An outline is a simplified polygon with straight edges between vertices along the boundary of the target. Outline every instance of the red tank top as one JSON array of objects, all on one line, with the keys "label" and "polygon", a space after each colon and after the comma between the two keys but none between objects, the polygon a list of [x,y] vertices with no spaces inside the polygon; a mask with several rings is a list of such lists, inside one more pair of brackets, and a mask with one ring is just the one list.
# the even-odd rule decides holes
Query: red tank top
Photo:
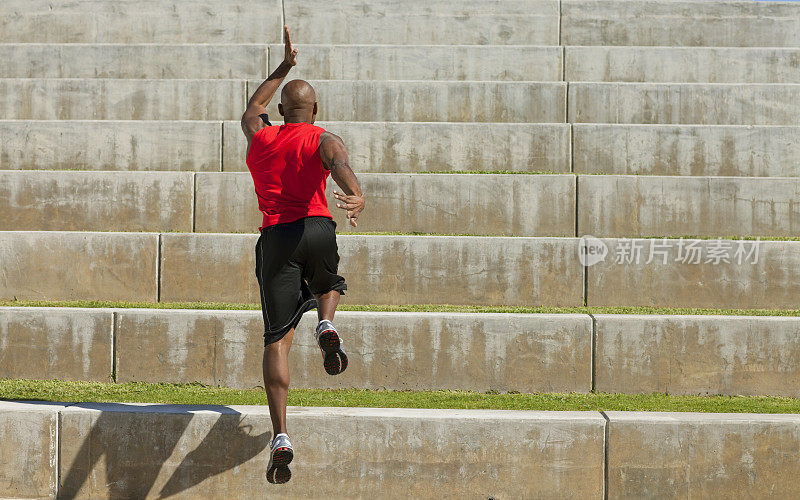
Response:
[{"label": "red tank top", "polygon": [[307,216],[323,216],[332,218],[328,208],[325,194],[326,180],[330,172],[324,168],[318,153],[320,135],[325,131],[321,128],[307,123],[290,123],[279,126],[268,126],[257,131],[254,135],[246,161],[254,182],[260,210],[263,214],[263,223],[260,229],[279,223],[292,222]]}]

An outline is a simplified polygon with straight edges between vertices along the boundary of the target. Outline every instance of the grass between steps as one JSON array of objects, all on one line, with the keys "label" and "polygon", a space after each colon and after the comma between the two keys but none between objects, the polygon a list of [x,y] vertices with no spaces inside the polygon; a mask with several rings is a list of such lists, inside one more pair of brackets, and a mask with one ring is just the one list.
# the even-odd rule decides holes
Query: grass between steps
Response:
[{"label": "grass between steps", "polygon": [[[639,306],[591,307],[543,307],[485,306],[451,305],[378,305],[374,304],[362,305],[340,304],[338,310],[345,311],[390,312],[501,313],[536,314],[602,314],[677,315],[718,315],[741,316],[800,316],[800,309],[725,309],[649,307]],[[201,309],[220,310],[260,310],[260,304],[205,302],[160,302],[90,301],[86,300],[66,301],[16,301],[0,300],[0,307],[56,307],[101,308]]]},{"label": "grass between steps", "polygon": [[[303,389],[290,389],[288,399],[288,405],[307,406],[466,409],[558,410],[711,412],[716,413],[800,413],[800,399],[777,397],[707,396],[684,396],[661,394],[603,394],[552,393],[534,394],[451,391],[399,391],[352,389],[341,390]],[[102,383],[0,379],[0,400],[38,400],[62,402],[99,402],[232,405],[267,405],[264,389],[242,390],[196,384]]]}]

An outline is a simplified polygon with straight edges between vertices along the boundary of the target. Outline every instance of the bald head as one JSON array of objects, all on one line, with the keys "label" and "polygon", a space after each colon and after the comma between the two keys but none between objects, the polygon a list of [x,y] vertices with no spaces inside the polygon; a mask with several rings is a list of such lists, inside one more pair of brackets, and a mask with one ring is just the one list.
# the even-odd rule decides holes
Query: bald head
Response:
[{"label": "bald head", "polygon": [[299,110],[311,109],[316,101],[316,96],[313,87],[307,82],[303,80],[292,80],[283,87],[281,95],[281,103],[285,111],[298,109]]}]

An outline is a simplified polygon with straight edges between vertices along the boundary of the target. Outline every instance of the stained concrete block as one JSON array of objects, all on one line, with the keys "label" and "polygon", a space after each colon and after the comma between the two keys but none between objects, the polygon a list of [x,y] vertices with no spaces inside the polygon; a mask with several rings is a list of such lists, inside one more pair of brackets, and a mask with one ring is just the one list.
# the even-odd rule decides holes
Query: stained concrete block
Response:
[{"label": "stained concrete block", "polygon": [[[382,313],[339,311],[335,319],[350,361],[347,372],[332,378],[324,372],[321,356],[313,334],[317,321],[317,312],[306,313],[296,331],[290,357],[292,387],[321,388],[361,388],[403,390],[488,390],[534,392],[589,392],[591,376],[591,319],[584,315],[465,314],[441,313]],[[117,312],[117,381],[171,382],[175,383],[200,382],[239,388],[263,387],[261,364],[264,326],[261,311],[123,310]]]},{"label": "stained concrete block", "polygon": [[798,483],[789,479],[800,473],[800,465],[796,458],[800,450],[800,415],[628,412],[609,411],[608,415],[608,498],[792,498],[800,495]]},{"label": "stained concrete block", "polygon": [[800,318],[776,317],[645,315],[600,315],[594,315],[596,332],[595,389],[601,392],[618,393],[642,393],[756,395],[774,395],[792,397],[800,396],[800,338]]},{"label": "stained concrete block", "polygon": [[58,478],[58,412],[66,405],[57,403],[0,401],[0,479],[0,495],[4,498],[56,498]]},{"label": "stained concrete block", "polygon": [[588,2],[583,0],[561,0],[561,44],[566,45],[637,45],[660,46],[741,46],[800,47],[800,7],[790,2],[715,1],[603,0]]},{"label": "stained concrete block", "polygon": [[0,169],[33,169],[52,170],[67,169],[116,171],[139,170],[165,171],[170,170],[221,171],[222,134],[220,122],[184,121],[73,121],[0,120]]},{"label": "stained concrete block", "polygon": [[474,45],[500,44],[517,45],[559,45],[559,3],[554,0],[463,0],[456,3],[445,0],[431,0],[410,5],[386,0],[346,0],[339,3],[336,9],[322,10],[314,0],[285,0],[285,21],[292,29],[292,39],[314,44],[350,44],[451,45],[457,44]]},{"label": "stained concrete block", "polygon": [[3,270],[0,274],[0,299],[35,300],[121,300],[154,302],[158,300],[157,273],[158,235],[151,233],[101,233],[79,232],[15,231],[0,231],[0,260]]},{"label": "stained concrete block", "polygon": [[763,126],[627,125],[599,124],[577,124],[573,125],[574,145],[574,169],[576,173],[612,174],[737,176],[754,177],[783,177],[800,176],[800,127]]},{"label": "stained concrete block", "polygon": [[[562,48],[554,46],[509,46],[497,45],[487,46],[465,45],[312,45],[296,44],[295,46],[302,55],[302,64],[293,68],[290,78],[334,80],[436,80],[485,81],[559,81],[563,79]],[[276,68],[284,58],[284,45],[270,45],[270,69]]]},{"label": "stained concrete block", "polygon": [[233,0],[224,0],[203,4],[201,9],[193,0],[173,0],[166,2],[155,0],[143,0],[132,3],[109,0],[79,0],[67,2],[50,2],[46,0],[6,0],[3,5],[5,15],[0,20],[0,42],[30,43],[34,42],[55,43],[205,43],[276,43],[281,41],[281,1],[267,0],[246,4]]},{"label": "stained concrete block", "polygon": [[[340,136],[347,145],[351,167],[357,172],[476,171],[505,171],[534,172],[539,171],[570,172],[570,124],[491,123],[371,122],[317,122],[318,125]],[[247,143],[238,122],[224,122],[224,146],[223,155],[225,171],[248,171],[245,161]],[[272,122],[276,125],[284,124],[281,116],[274,116]]]},{"label": "stained concrete block", "polygon": [[731,125],[800,125],[800,84],[704,84],[579,82],[569,84],[569,121],[573,123],[581,122],[594,123],[684,124]]},{"label": "stained concrete block", "polygon": [[676,237],[687,235],[706,237],[776,237],[800,234],[800,179],[794,178],[696,177],[583,175],[578,177],[578,234],[592,234],[610,237],[636,237],[661,236]]},{"label": "stained concrete block", "polygon": [[66,498],[164,498],[176,495],[191,498],[262,497],[268,486],[265,476],[269,455],[269,442],[272,436],[267,407],[252,407],[244,411],[237,407],[213,406],[187,406],[151,404],[85,403],[69,407],[61,413],[59,496]]},{"label": "stained concrete block", "polygon": [[[411,121],[434,122],[463,122],[564,123],[566,110],[566,82],[458,82],[436,81],[373,81],[333,80],[312,80],[319,105],[318,119],[322,121]],[[278,121],[277,101],[273,101],[268,107],[268,113]],[[252,95],[262,82],[250,80],[247,95]]]},{"label": "stained concrete block", "polygon": [[[358,222],[358,229],[350,226],[342,209],[338,209],[332,191],[339,188],[329,179],[327,192],[329,208],[339,226],[339,232],[362,231],[391,231],[457,234],[478,234],[532,236],[570,236],[574,234],[575,208],[575,177],[571,175],[401,174],[366,174],[359,174],[359,182],[368,199],[369,209]],[[256,232],[263,221],[255,195],[245,196],[248,191],[253,192],[253,182],[250,173],[210,173],[197,175],[196,231],[201,232]],[[497,193],[507,193],[499,200]]]},{"label": "stained concrete block", "polygon": [[350,497],[391,498],[423,497],[460,498],[467,496],[516,498],[569,496],[582,498],[602,495],[604,419],[594,412],[553,412],[290,407],[286,413],[295,451],[290,482],[280,486],[268,485],[264,474],[268,461],[269,421],[267,407],[83,404],[65,409],[62,414],[61,443],[61,494],[76,498],[99,497],[150,497],[175,495],[210,498],[237,496],[256,497],[270,491],[287,498],[307,498],[309,492],[328,498]]},{"label": "stained concrete block", "polygon": [[106,231],[192,231],[194,186],[192,173],[160,172],[21,171],[22,170],[0,171],[0,210],[4,215],[0,223],[0,230],[83,230]]},{"label": "stained concrete block", "polygon": [[[578,238],[562,238],[423,236],[339,235],[340,272],[350,284],[344,301],[349,303],[402,304],[445,303],[449,304],[538,306],[543,305],[573,306],[582,305],[583,269],[578,258]],[[257,303],[260,297],[254,273],[256,235],[198,234],[163,234],[162,238],[161,301],[189,301],[202,300]]]},{"label": "stained concrete block", "polygon": [[0,45],[0,73],[5,78],[105,78],[164,79],[265,78],[267,66],[267,48],[263,45],[245,45],[179,44],[175,45],[151,44],[4,44]]},{"label": "stained concrete block", "polygon": [[112,311],[101,309],[5,307],[0,309],[0,378],[77,380],[86,381],[108,382],[112,374]]},{"label": "stained concrete block", "polygon": [[795,48],[689,47],[635,47],[571,46],[565,48],[565,81],[643,82],[732,83],[800,83],[800,49]]},{"label": "stained concrete block", "polygon": [[241,80],[202,80],[90,79],[9,79],[0,79],[0,115],[7,119],[84,120],[231,120],[240,118],[245,106],[245,82]]},{"label": "stained concrete block", "polygon": [[795,308],[800,297],[800,241],[751,241],[671,239],[609,239],[599,240],[608,251],[605,260],[587,267],[587,301],[590,306],[649,306],[668,307],[786,309]]}]

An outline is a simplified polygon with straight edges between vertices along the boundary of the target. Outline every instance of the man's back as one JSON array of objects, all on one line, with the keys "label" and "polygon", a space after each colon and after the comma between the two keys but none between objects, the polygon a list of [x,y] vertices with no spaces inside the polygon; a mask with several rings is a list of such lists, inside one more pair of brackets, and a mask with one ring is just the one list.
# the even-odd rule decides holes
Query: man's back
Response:
[{"label": "man's back", "polygon": [[321,128],[305,122],[264,127],[254,134],[247,158],[247,164],[253,177],[260,210],[264,215],[262,227],[298,220],[303,217],[314,216],[331,217],[325,195],[325,183],[330,171],[324,168],[318,152],[321,134],[326,132]]}]

